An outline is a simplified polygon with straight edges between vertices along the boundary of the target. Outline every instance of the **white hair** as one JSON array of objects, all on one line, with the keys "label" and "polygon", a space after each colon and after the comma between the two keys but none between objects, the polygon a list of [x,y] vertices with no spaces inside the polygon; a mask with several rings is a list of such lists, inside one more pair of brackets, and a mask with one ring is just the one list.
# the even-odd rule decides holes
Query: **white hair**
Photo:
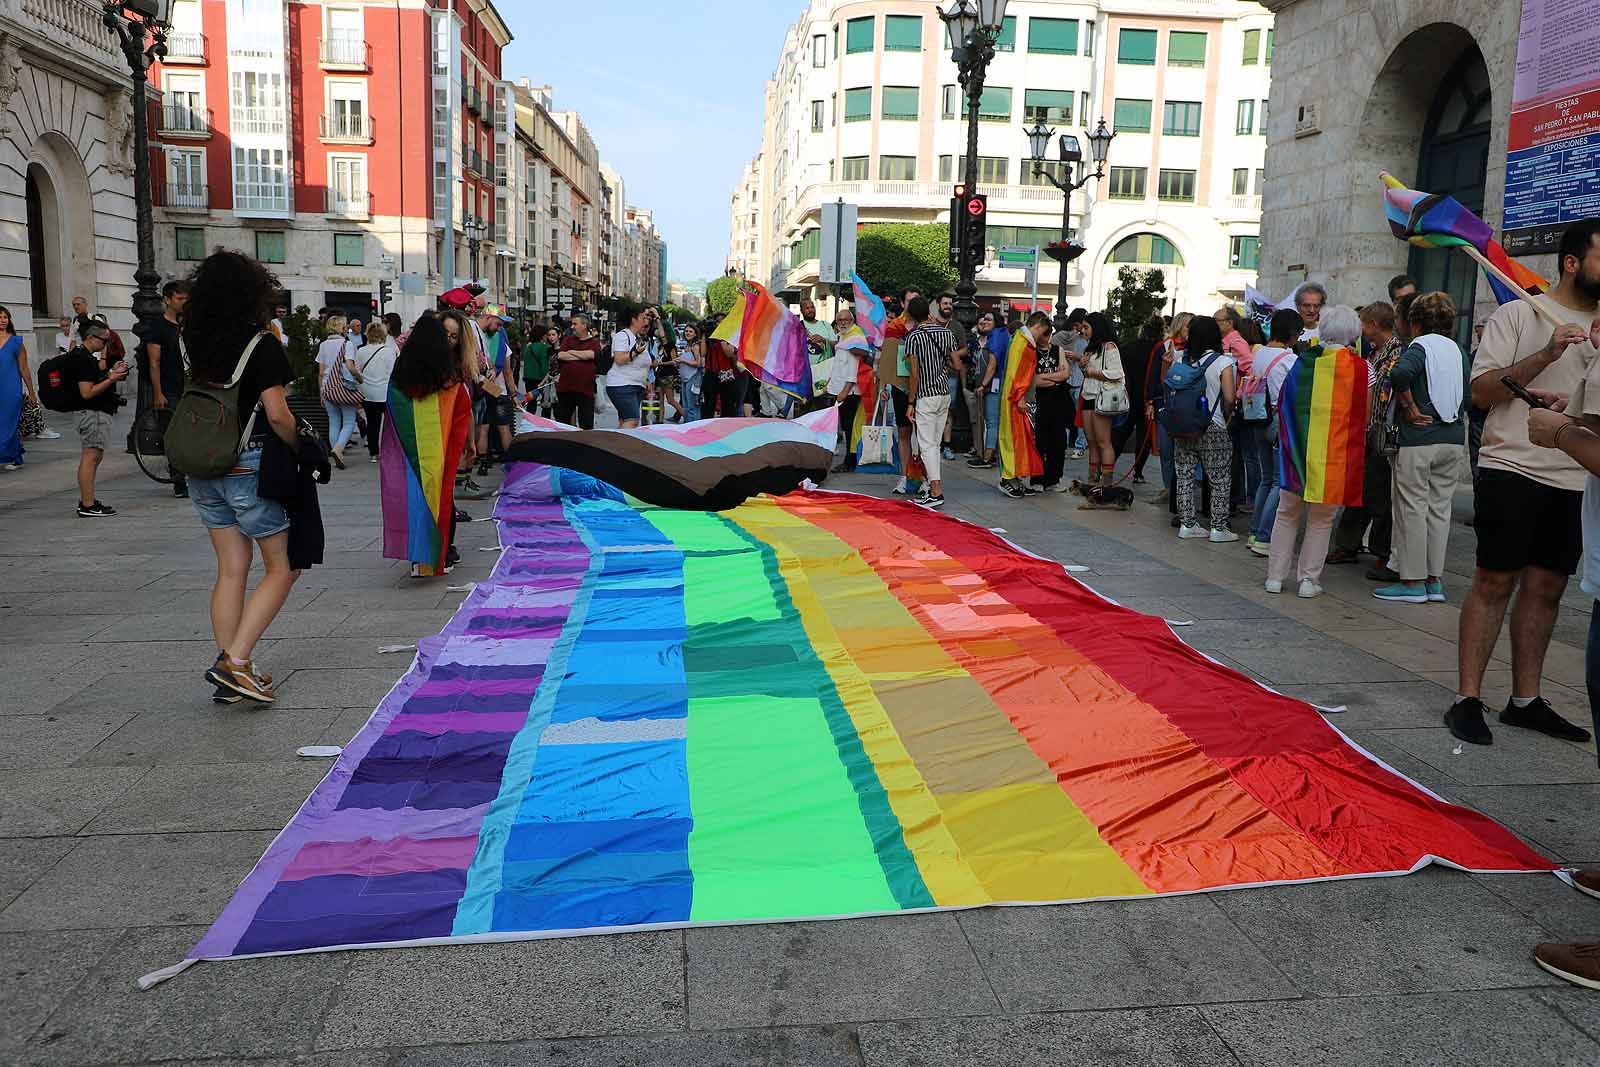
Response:
[{"label": "white hair", "polygon": [[1317,328],[1318,334],[1324,344],[1347,345],[1354,344],[1361,336],[1361,322],[1358,313],[1351,307],[1344,305],[1338,305],[1322,311]]},{"label": "white hair", "polygon": [[1301,295],[1307,292],[1314,292],[1320,295],[1325,304],[1328,299],[1328,293],[1324,286],[1317,282],[1308,280],[1297,286],[1293,292],[1291,300],[1297,305]]}]

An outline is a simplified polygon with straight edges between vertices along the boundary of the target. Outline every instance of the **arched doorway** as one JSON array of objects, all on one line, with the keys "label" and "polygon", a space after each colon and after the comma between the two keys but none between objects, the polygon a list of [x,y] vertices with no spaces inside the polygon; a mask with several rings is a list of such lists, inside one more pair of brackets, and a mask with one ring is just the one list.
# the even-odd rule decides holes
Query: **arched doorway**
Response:
[{"label": "arched doorway", "polygon": [[49,289],[49,267],[45,250],[45,230],[43,216],[43,198],[40,188],[41,168],[30,164],[25,175],[25,205],[32,308],[37,316],[48,316],[50,312]]},{"label": "arched doorway", "polygon": [[1146,231],[1129,234],[1113,245],[1103,261],[1101,285],[1105,296],[1102,302],[1109,303],[1114,292],[1120,288],[1120,273],[1123,267],[1131,267],[1141,273],[1151,270],[1160,270],[1164,287],[1160,309],[1165,313],[1174,313],[1180,301],[1180,275],[1185,265],[1184,256],[1172,240],[1158,233]]},{"label": "arched doorway", "polygon": [[73,295],[84,294],[96,308],[98,267],[93,223],[94,207],[87,172],[75,148],[59,132],[43,132],[32,144],[25,173],[29,263],[32,274],[32,301],[37,329],[56,332],[50,318],[65,313]]},{"label": "arched doorway", "polygon": [[[1483,56],[1475,44],[1468,47],[1450,69],[1435,94],[1422,139],[1415,188],[1454,197],[1469,210],[1481,215],[1484,207],[1492,108],[1491,82]],[[1409,253],[1408,272],[1417,278],[1421,292],[1441,290],[1449,294],[1458,309],[1457,339],[1464,347],[1470,345],[1478,268],[1472,260],[1459,253],[1413,247]]]}]

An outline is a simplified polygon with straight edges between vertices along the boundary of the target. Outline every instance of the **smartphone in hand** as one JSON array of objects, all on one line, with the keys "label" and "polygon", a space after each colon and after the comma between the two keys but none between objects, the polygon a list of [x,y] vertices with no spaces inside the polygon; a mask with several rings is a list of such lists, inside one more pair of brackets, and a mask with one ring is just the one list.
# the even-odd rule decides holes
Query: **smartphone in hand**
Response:
[{"label": "smartphone in hand", "polygon": [[1500,381],[1513,395],[1522,400],[1531,407],[1543,409],[1550,407],[1545,401],[1534,395],[1509,375],[1502,375]]}]

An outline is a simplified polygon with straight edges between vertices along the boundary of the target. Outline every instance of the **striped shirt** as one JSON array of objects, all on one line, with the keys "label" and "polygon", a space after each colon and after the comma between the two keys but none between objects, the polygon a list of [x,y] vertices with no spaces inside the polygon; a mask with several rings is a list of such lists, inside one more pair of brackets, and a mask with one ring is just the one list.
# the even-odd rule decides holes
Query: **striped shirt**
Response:
[{"label": "striped shirt", "polygon": [[934,396],[947,395],[949,391],[949,359],[959,346],[955,334],[949,327],[928,321],[907,334],[902,343],[907,358],[916,361],[918,377],[918,392],[913,400]]}]

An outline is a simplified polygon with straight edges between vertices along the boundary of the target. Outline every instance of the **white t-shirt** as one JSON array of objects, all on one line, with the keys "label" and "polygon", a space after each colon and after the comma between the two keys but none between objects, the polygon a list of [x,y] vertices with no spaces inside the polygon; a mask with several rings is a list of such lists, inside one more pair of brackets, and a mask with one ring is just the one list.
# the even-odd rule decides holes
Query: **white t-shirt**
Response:
[{"label": "white t-shirt", "polygon": [[[647,344],[636,337],[631,330],[623,329],[614,333],[612,343],[613,365],[606,377],[607,387],[646,386],[651,363]],[[616,359],[617,355],[631,353],[634,357],[625,363]]]},{"label": "white t-shirt", "polygon": [[73,340],[73,336],[71,332],[59,332],[56,336],[56,347],[58,352],[66,352],[71,351],[75,344]]},{"label": "white t-shirt", "polygon": [[355,358],[356,366],[362,377],[361,391],[365,400],[374,403],[383,403],[387,400],[389,381],[398,352],[386,341],[379,344],[368,344],[359,349]]},{"label": "white t-shirt", "polygon": [[1088,365],[1106,375],[1106,380],[1087,376],[1081,367],[1077,369],[1077,375],[1082,379],[1083,398],[1091,400],[1098,398],[1107,383],[1122,381],[1125,376],[1119,348],[1113,343],[1107,341],[1098,353],[1092,354],[1089,358]]},{"label": "white t-shirt", "polygon": [[1253,371],[1265,375],[1265,381],[1270,403],[1276,408],[1283,385],[1298,360],[1298,356],[1293,350],[1267,346],[1255,353],[1252,364]]},{"label": "white t-shirt", "polygon": [[347,338],[341,337],[330,337],[324,340],[319,347],[317,357],[318,364],[323,368],[322,377],[326,377],[327,369],[336,366],[339,359],[347,353]]},{"label": "white t-shirt", "polygon": [[[1216,353],[1217,358],[1213,359],[1205,371],[1207,400],[1209,408],[1213,413],[1213,425],[1220,428],[1226,428],[1230,413],[1222,409],[1221,383],[1223,375],[1227,370],[1236,366],[1236,361],[1226,354]],[[1196,366],[1214,354],[1209,352],[1197,362]]]}]

